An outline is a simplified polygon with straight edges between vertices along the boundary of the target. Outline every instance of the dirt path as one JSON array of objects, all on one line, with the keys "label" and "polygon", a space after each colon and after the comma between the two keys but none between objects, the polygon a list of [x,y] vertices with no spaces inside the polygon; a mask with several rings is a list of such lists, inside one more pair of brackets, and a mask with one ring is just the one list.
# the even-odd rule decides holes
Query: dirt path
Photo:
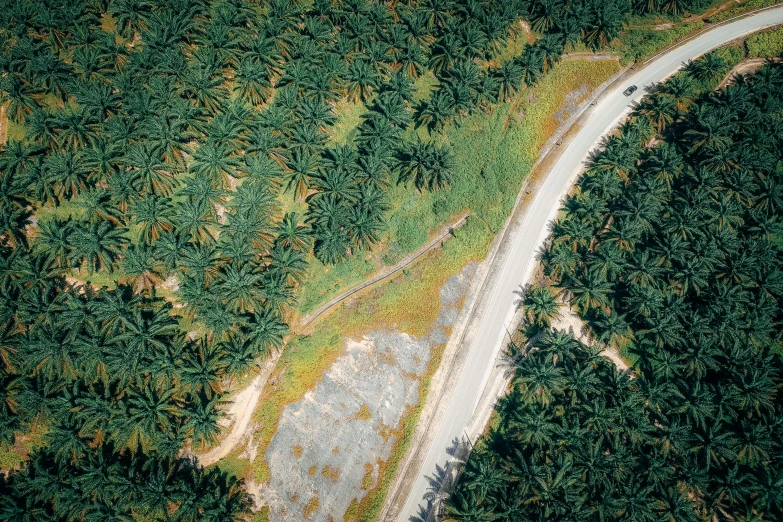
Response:
[{"label": "dirt path", "polygon": [[[760,68],[767,63],[771,59],[765,58],[751,58],[743,60],[734,67],[726,76],[716,90],[721,90],[734,81],[738,76],[755,73]],[[781,58],[773,58],[772,60],[776,62],[780,62]]]},{"label": "dirt path", "polygon": [[383,271],[371,279],[352,288],[344,292],[323,305],[314,312],[302,318],[300,322],[300,328],[303,329],[309,327],[320,317],[335,306],[349,297],[393,275],[411,265],[426,253],[440,245],[444,240],[453,234],[455,230],[461,228],[467,221],[468,215],[466,212],[461,218],[452,224],[445,227],[439,235],[427,244],[395,265]]},{"label": "dirt path", "polygon": [[701,15],[693,15],[683,20],[686,23],[691,23],[701,21],[709,17],[726,10],[741,4],[741,1],[737,0],[731,0],[723,4],[714,8],[709,9]]},{"label": "dirt path", "polygon": [[7,108],[7,104],[3,104],[0,108],[0,146],[5,145],[7,138],[7,117],[6,112]]},{"label": "dirt path", "polygon": [[[567,303],[562,303],[559,312],[559,317],[552,321],[552,328],[556,330],[568,331],[572,331],[575,337],[584,344],[590,346],[594,344],[587,331],[585,323],[573,309],[569,307]],[[619,353],[615,347],[607,347],[600,354],[607,358],[620,370],[629,370],[628,364],[620,357]]]},{"label": "dirt path", "polygon": [[[229,420],[230,431],[218,446],[203,454],[197,455],[200,465],[209,466],[224,458],[246,438],[252,430],[250,422],[268,378],[279,360],[282,350],[278,350],[264,363],[260,374],[253,380],[249,386],[235,395],[230,406],[226,411],[226,415]],[[344,300],[362,290],[389,277],[411,265],[426,253],[436,247],[445,239],[451,235],[467,221],[467,213],[458,220],[444,229],[442,233],[417,251],[383,272],[368,281],[348,290],[322,306],[312,314],[303,318],[300,323],[300,328],[311,326],[318,318]]]},{"label": "dirt path", "polygon": [[259,375],[253,380],[249,386],[234,396],[231,406],[226,411],[226,416],[229,420],[230,430],[228,434],[218,446],[203,454],[197,455],[199,463],[203,466],[210,466],[225,457],[245,438],[249,431],[252,415],[255,410],[264,387],[272,371],[275,367],[283,350],[277,350],[263,363]]},{"label": "dirt path", "polygon": [[605,52],[575,52],[571,53],[565,53],[561,56],[563,60],[576,60],[599,61],[619,60],[619,56],[611,53]]}]

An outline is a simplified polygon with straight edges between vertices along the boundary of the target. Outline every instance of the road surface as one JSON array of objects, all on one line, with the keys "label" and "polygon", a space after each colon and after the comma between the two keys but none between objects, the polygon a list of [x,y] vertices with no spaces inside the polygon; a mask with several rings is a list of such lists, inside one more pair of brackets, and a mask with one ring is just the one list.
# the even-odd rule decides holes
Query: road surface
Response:
[{"label": "road surface", "polygon": [[[444,468],[450,457],[446,450],[453,446],[452,441],[461,440],[483,391],[500,350],[504,344],[507,331],[512,331],[515,326],[511,324],[518,295],[514,293],[531,275],[535,264],[534,255],[548,235],[547,223],[556,216],[561,200],[576,179],[588,154],[605,134],[615,127],[630,110],[630,104],[644,96],[646,87],[662,81],[677,71],[689,60],[694,59],[727,42],[772,25],[783,24],[783,5],[713,29],[654,59],[616,88],[605,93],[581,128],[551,169],[527,210],[524,220],[510,239],[512,243],[494,287],[484,290],[492,292],[454,391],[425,460],[416,471],[418,475],[397,522],[417,520],[427,503],[424,498],[429,488],[429,477],[435,476],[437,468]],[[628,85],[637,85],[639,89],[628,98],[621,93]]]}]

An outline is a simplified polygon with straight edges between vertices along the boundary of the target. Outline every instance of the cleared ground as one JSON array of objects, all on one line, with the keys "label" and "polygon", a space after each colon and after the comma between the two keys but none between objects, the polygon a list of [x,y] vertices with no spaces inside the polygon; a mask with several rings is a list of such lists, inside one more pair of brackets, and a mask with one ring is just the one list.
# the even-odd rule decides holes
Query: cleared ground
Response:
[{"label": "cleared ground", "polygon": [[421,380],[434,348],[446,342],[463,302],[476,266],[471,264],[459,274],[448,279],[440,292],[440,313],[427,335],[419,337],[393,330],[372,333],[359,340],[344,340],[344,352],[328,370],[321,381],[300,400],[284,408],[277,430],[264,455],[272,477],[268,484],[248,485],[258,507],[267,506],[269,520],[273,522],[299,521],[306,519],[318,521],[341,520],[377,485],[382,463],[388,459],[397,440],[397,428],[407,411],[418,404]]}]

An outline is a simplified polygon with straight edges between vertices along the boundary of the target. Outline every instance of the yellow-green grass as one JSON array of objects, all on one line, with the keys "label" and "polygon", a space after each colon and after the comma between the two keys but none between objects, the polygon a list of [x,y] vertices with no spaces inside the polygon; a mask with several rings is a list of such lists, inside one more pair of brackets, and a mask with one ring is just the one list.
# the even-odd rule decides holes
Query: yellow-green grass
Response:
[{"label": "yellow-green grass", "polygon": [[[559,126],[553,115],[564,104],[565,95],[587,83],[591,90],[620,69],[616,61],[586,61],[576,60],[559,63],[534,88],[523,88],[511,102],[500,104],[488,115],[480,111],[461,119],[460,125],[450,124],[443,131],[443,139],[453,146],[455,165],[452,187],[438,192],[418,192],[411,186],[392,184],[388,192],[391,207],[383,242],[374,248],[373,255],[359,255],[337,266],[327,267],[312,258],[307,280],[299,295],[299,313],[305,315],[346,289],[361,282],[384,265],[390,266],[422,246],[443,227],[468,209],[475,218],[487,222],[491,233],[496,233],[510,212],[521,184],[534,163],[540,148]],[[417,82],[425,83],[423,75]]]},{"label": "yellow-green grass", "polygon": [[46,423],[35,421],[25,433],[16,432],[15,437],[14,444],[10,444],[0,441],[0,470],[7,470],[19,466],[26,461],[28,455],[33,451],[46,445],[45,437],[49,430]]},{"label": "yellow-green grass", "polygon": [[0,441],[0,470],[7,470],[21,465],[25,460],[25,458],[20,451],[16,450],[13,446],[4,442]]},{"label": "yellow-green grass", "polygon": [[346,145],[351,143],[356,136],[358,131],[358,127],[362,120],[362,117],[367,110],[366,106],[360,101],[354,103],[347,101],[336,102],[334,111],[337,117],[337,121],[330,130],[330,141],[335,144],[340,145]]},{"label": "yellow-green grass", "polygon": [[9,119],[6,122],[6,141],[24,141],[26,130],[23,124],[17,123]]},{"label": "yellow-green grass", "polygon": [[251,521],[254,522],[269,522],[269,517],[270,511],[268,507],[264,506],[257,512],[253,514]]},{"label": "yellow-green grass", "polygon": [[504,45],[499,49],[494,61],[498,64],[507,62],[522,54],[526,45],[534,43],[538,35],[529,29],[529,25],[524,25],[519,23],[512,26],[510,35]]},{"label": "yellow-green grass", "polygon": [[241,452],[241,448],[238,448],[215,464],[220,470],[228,474],[237,477],[244,477],[249,474],[252,463],[246,459],[240,459]]},{"label": "yellow-green grass", "polygon": [[414,82],[415,91],[413,97],[415,103],[430,99],[433,92],[439,83],[437,77],[431,72],[427,71],[426,73],[420,75]]}]

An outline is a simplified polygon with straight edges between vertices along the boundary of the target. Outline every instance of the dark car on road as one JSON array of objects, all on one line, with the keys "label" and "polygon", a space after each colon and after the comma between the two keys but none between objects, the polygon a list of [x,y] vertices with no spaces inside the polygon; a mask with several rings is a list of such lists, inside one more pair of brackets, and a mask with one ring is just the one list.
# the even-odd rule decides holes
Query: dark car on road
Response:
[{"label": "dark car on road", "polygon": [[625,96],[629,96],[637,90],[637,86],[636,85],[632,85],[623,91],[623,93]]}]

